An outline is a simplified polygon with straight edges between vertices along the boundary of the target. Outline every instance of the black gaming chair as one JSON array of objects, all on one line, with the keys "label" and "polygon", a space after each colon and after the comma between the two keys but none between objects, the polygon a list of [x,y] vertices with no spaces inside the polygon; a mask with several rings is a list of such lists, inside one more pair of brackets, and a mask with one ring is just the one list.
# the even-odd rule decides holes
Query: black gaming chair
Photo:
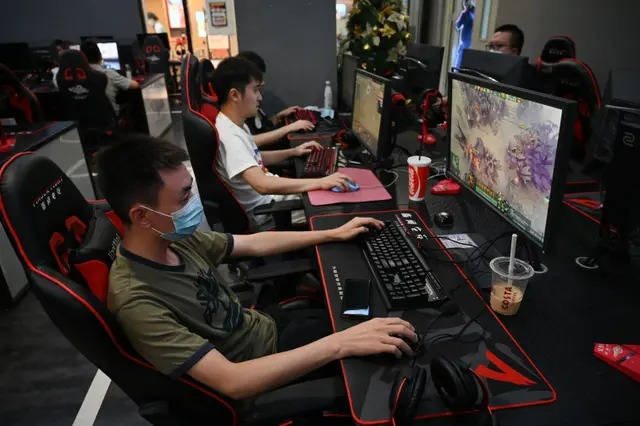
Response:
[{"label": "black gaming chair", "polygon": [[142,48],[147,62],[147,72],[151,74],[168,74],[169,70],[169,58],[170,54],[168,49],[163,44],[159,37],[154,35],[145,37]]},{"label": "black gaming chair", "polygon": [[[99,210],[108,214],[108,206],[94,205],[85,200],[71,180],[50,159],[29,153],[21,153],[8,160],[0,170],[0,218],[22,263],[32,289],[49,317],[66,338],[90,361],[103,371],[138,405],[140,415],[152,424],[163,426],[194,425],[278,424],[293,417],[322,416],[322,410],[345,405],[344,383],[338,378],[316,380],[288,386],[258,397],[249,409],[240,410],[230,401],[186,376],[175,381],[159,372],[134,351],[104,303],[85,285],[63,273],[53,243],[55,235],[68,232],[71,217],[80,222],[89,223]],[[94,274],[105,274],[108,268],[97,269]]]},{"label": "black gaming chair", "polygon": [[216,103],[218,102],[217,96],[213,88],[212,82],[215,69],[213,63],[209,60],[205,58],[200,61],[199,66],[199,70],[197,74],[197,78],[199,83],[200,89],[201,94],[203,98],[207,98]]},{"label": "black gaming chair", "polygon": [[14,117],[18,125],[27,124],[32,124],[43,119],[40,104],[37,98],[8,67],[0,63],[0,116],[7,117]]},{"label": "black gaming chair", "polygon": [[579,159],[584,158],[592,133],[593,121],[601,108],[601,98],[599,86],[591,69],[584,63],[576,59],[569,58],[550,65],[553,87],[552,94],[568,99],[575,100],[578,104],[578,115],[574,127],[574,142],[572,148],[572,157]]},{"label": "black gaming chair", "polygon": [[548,67],[552,64],[556,63],[564,59],[576,59],[576,48],[574,40],[568,36],[554,36],[547,41],[544,46],[540,55],[536,61],[536,69],[541,73],[546,74],[549,72]]},{"label": "black gaming chair", "polygon": [[[203,103],[201,98],[197,80],[197,74],[199,69],[198,60],[193,54],[187,54],[183,62],[181,73],[183,80],[182,102],[183,108],[183,124],[185,140],[202,200],[205,206],[205,214],[210,225],[221,223],[226,232],[241,234],[251,232],[251,222],[248,214],[218,173],[216,167],[219,145],[219,140],[217,132],[211,118],[204,115],[202,107]],[[273,215],[276,229],[291,229],[291,211],[303,208],[301,200],[279,202],[257,207],[254,211],[255,215],[268,214]]]},{"label": "black gaming chair", "polygon": [[94,178],[93,158],[99,148],[109,143],[118,126],[118,120],[112,105],[106,95],[105,90],[108,82],[106,74],[93,69],[89,64],[85,56],[81,51],[67,50],[60,55],[60,67],[56,78],[63,106],[69,117],[77,121],[79,134],[87,167],[91,177],[92,187],[97,198],[101,198],[99,189]]}]

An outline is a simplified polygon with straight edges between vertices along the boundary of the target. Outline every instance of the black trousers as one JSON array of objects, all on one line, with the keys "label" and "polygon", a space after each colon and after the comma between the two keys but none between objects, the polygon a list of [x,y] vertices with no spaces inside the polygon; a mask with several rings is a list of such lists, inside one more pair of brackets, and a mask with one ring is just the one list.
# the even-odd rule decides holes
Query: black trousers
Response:
[{"label": "black trousers", "polygon": [[[302,309],[284,310],[277,306],[272,306],[263,311],[275,320],[278,335],[277,346],[277,352],[283,352],[301,347],[320,339],[333,333],[329,316],[326,309],[314,308]],[[296,382],[305,381],[320,378],[332,377],[340,374],[339,362],[335,362],[326,365],[300,378]]]}]

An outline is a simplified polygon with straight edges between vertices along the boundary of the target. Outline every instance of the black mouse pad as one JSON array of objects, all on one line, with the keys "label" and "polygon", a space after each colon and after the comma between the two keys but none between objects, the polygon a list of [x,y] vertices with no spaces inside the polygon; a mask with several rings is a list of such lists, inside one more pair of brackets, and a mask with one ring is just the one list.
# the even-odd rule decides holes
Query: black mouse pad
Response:
[{"label": "black mouse pad", "polygon": [[[453,257],[450,262],[426,262],[442,284],[457,307],[455,314],[440,318],[434,322],[424,337],[423,355],[416,359],[416,364],[428,369],[430,360],[439,355],[460,360],[486,380],[491,393],[490,406],[494,410],[555,402],[556,394],[550,384],[484,301],[478,291],[466,278],[462,269],[453,263]],[[396,376],[410,371],[410,358],[396,360],[388,356],[345,359],[341,363],[353,416],[361,424],[387,424],[390,416],[389,393]],[[323,244],[316,249],[334,330],[341,331],[358,323],[354,320],[340,317],[342,286],[346,279],[353,278],[373,279],[357,242]],[[414,210],[397,210],[384,212],[369,212],[365,214],[379,219],[397,221],[428,249],[445,257],[449,254]],[[418,310],[400,311],[387,311],[374,280],[371,301],[371,312],[374,317],[393,316],[403,317],[414,325],[419,333],[437,316],[441,305],[426,306]],[[430,379],[417,412],[417,419],[449,415]],[[312,229],[320,230],[338,227],[356,216],[364,213],[315,216],[310,219]]]}]

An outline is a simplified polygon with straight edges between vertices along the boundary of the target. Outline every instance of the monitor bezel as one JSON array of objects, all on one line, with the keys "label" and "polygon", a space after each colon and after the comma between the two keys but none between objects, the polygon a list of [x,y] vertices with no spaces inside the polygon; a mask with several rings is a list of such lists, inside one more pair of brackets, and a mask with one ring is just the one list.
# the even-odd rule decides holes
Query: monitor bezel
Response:
[{"label": "monitor bezel", "polygon": [[573,134],[573,126],[577,111],[577,102],[512,86],[506,84],[489,81],[484,79],[454,72],[448,72],[448,98],[453,101],[452,92],[453,79],[466,83],[477,85],[492,90],[497,91],[555,108],[560,109],[562,113],[552,181],[544,237],[541,242],[529,232],[499,211],[496,207],[470,189],[461,177],[457,177],[453,173],[449,173],[451,162],[452,129],[447,132],[447,137],[449,145],[447,156],[446,171],[447,177],[451,178],[460,183],[463,188],[480,200],[508,224],[545,252],[548,252],[559,222],[559,215],[564,195],[564,186],[569,170],[569,158]]},{"label": "monitor bezel", "polygon": [[383,77],[359,68],[358,67],[354,81],[354,90],[353,113],[352,122],[355,122],[355,87],[359,73],[384,85],[382,110],[379,130],[378,135],[378,140],[376,152],[373,152],[367,144],[360,139],[354,131],[354,134],[362,146],[377,159],[383,159],[389,156],[392,150],[390,138],[391,124],[391,81]]},{"label": "monitor bezel", "polygon": [[[460,71],[469,70],[484,74],[498,81],[503,84],[510,85],[514,85],[513,80],[515,76],[518,85],[522,85],[526,79],[526,68],[529,62],[529,58],[524,56],[507,55],[505,54],[476,49],[464,49],[462,59],[460,66]],[[511,67],[508,73],[499,77],[497,77],[489,71],[485,69],[477,69],[464,66],[465,54],[466,58],[481,59],[491,58],[497,61],[503,60],[512,61],[515,66]],[[502,80],[511,80],[504,82]],[[476,61],[480,63],[484,61]]]},{"label": "monitor bezel", "polygon": [[[341,82],[340,101],[351,111],[353,111],[354,100],[355,94],[355,83],[356,73],[360,66],[360,60],[357,56],[347,53],[343,53],[342,57],[340,75],[341,73]],[[345,73],[344,68],[345,60],[349,61],[353,61],[356,65],[353,80],[354,86],[352,90],[352,94],[351,99],[347,101],[345,96],[344,75]]]}]

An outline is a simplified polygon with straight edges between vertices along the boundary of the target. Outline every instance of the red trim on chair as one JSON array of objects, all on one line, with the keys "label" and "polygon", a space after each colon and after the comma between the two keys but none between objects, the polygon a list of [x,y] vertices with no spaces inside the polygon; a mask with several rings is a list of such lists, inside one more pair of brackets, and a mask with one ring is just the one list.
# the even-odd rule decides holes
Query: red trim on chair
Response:
[{"label": "red trim on chair", "polygon": [[[27,93],[31,96],[31,100],[32,100],[37,110],[38,119],[42,118],[42,111],[40,103],[36,95],[19,79],[17,77],[13,71],[5,65],[0,63],[0,67],[1,67],[13,77]],[[32,110],[31,114],[33,119],[35,117]],[[38,120],[33,120],[36,121]]]},{"label": "red trim on chair", "polygon": [[296,300],[304,300],[302,299],[309,300],[313,300],[320,301],[321,299],[316,297],[304,295],[298,295],[300,296],[295,296],[278,302],[278,305],[283,305],[292,302]]},{"label": "red trim on chair", "polygon": [[[186,68],[183,87],[186,91],[187,105],[188,110],[195,115],[207,121],[211,125],[217,136],[219,141],[220,141],[216,126],[203,115],[191,107],[190,90],[189,91],[190,83],[189,79],[190,71],[190,59],[192,55],[190,52],[185,56]],[[227,190],[244,213],[247,220],[247,228],[242,232],[246,233],[250,230],[251,220],[242,204],[238,200],[235,194],[218,174],[215,164],[212,164],[212,169],[216,178]],[[216,151],[216,158],[219,154],[220,142],[219,142]]]},{"label": "red trim on chair", "polygon": [[597,104],[597,108],[601,110],[601,99],[600,95],[599,86],[592,71],[588,65],[581,61],[577,59],[571,58],[565,58],[558,62],[559,63],[566,61],[570,61],[578,64],[584,68],[587,72],[590,77],[596,96]]},{"label": "red trim on chair", "polygon": [[[36,268],[28,257],[16,232],[8,216],[1,193],[0,194],[0,212],[9,231],[15,243],[19,253],[28,269],[33,273],[39,275],[60,287],[92,313],[96,319],[102,326],[116,348],[123,356],[133,362],[152,370],[158,371],[156,368],[147,362],[133,356],[124,350],[116,339],[112,331],[104,319],[95,309],[95,308],[71,289],[57,279]],[[237,425],[237,414],[228,402],[206,389],[201,385],[181,376],[178,380],[212,398],[222,404],[232,414],[233,422],[233,426]],[[18,158],[24,155],[33,154],[30,152],[24,152],[15,155],[6,162],[0,169],[0,183],[7,167]]]}]

